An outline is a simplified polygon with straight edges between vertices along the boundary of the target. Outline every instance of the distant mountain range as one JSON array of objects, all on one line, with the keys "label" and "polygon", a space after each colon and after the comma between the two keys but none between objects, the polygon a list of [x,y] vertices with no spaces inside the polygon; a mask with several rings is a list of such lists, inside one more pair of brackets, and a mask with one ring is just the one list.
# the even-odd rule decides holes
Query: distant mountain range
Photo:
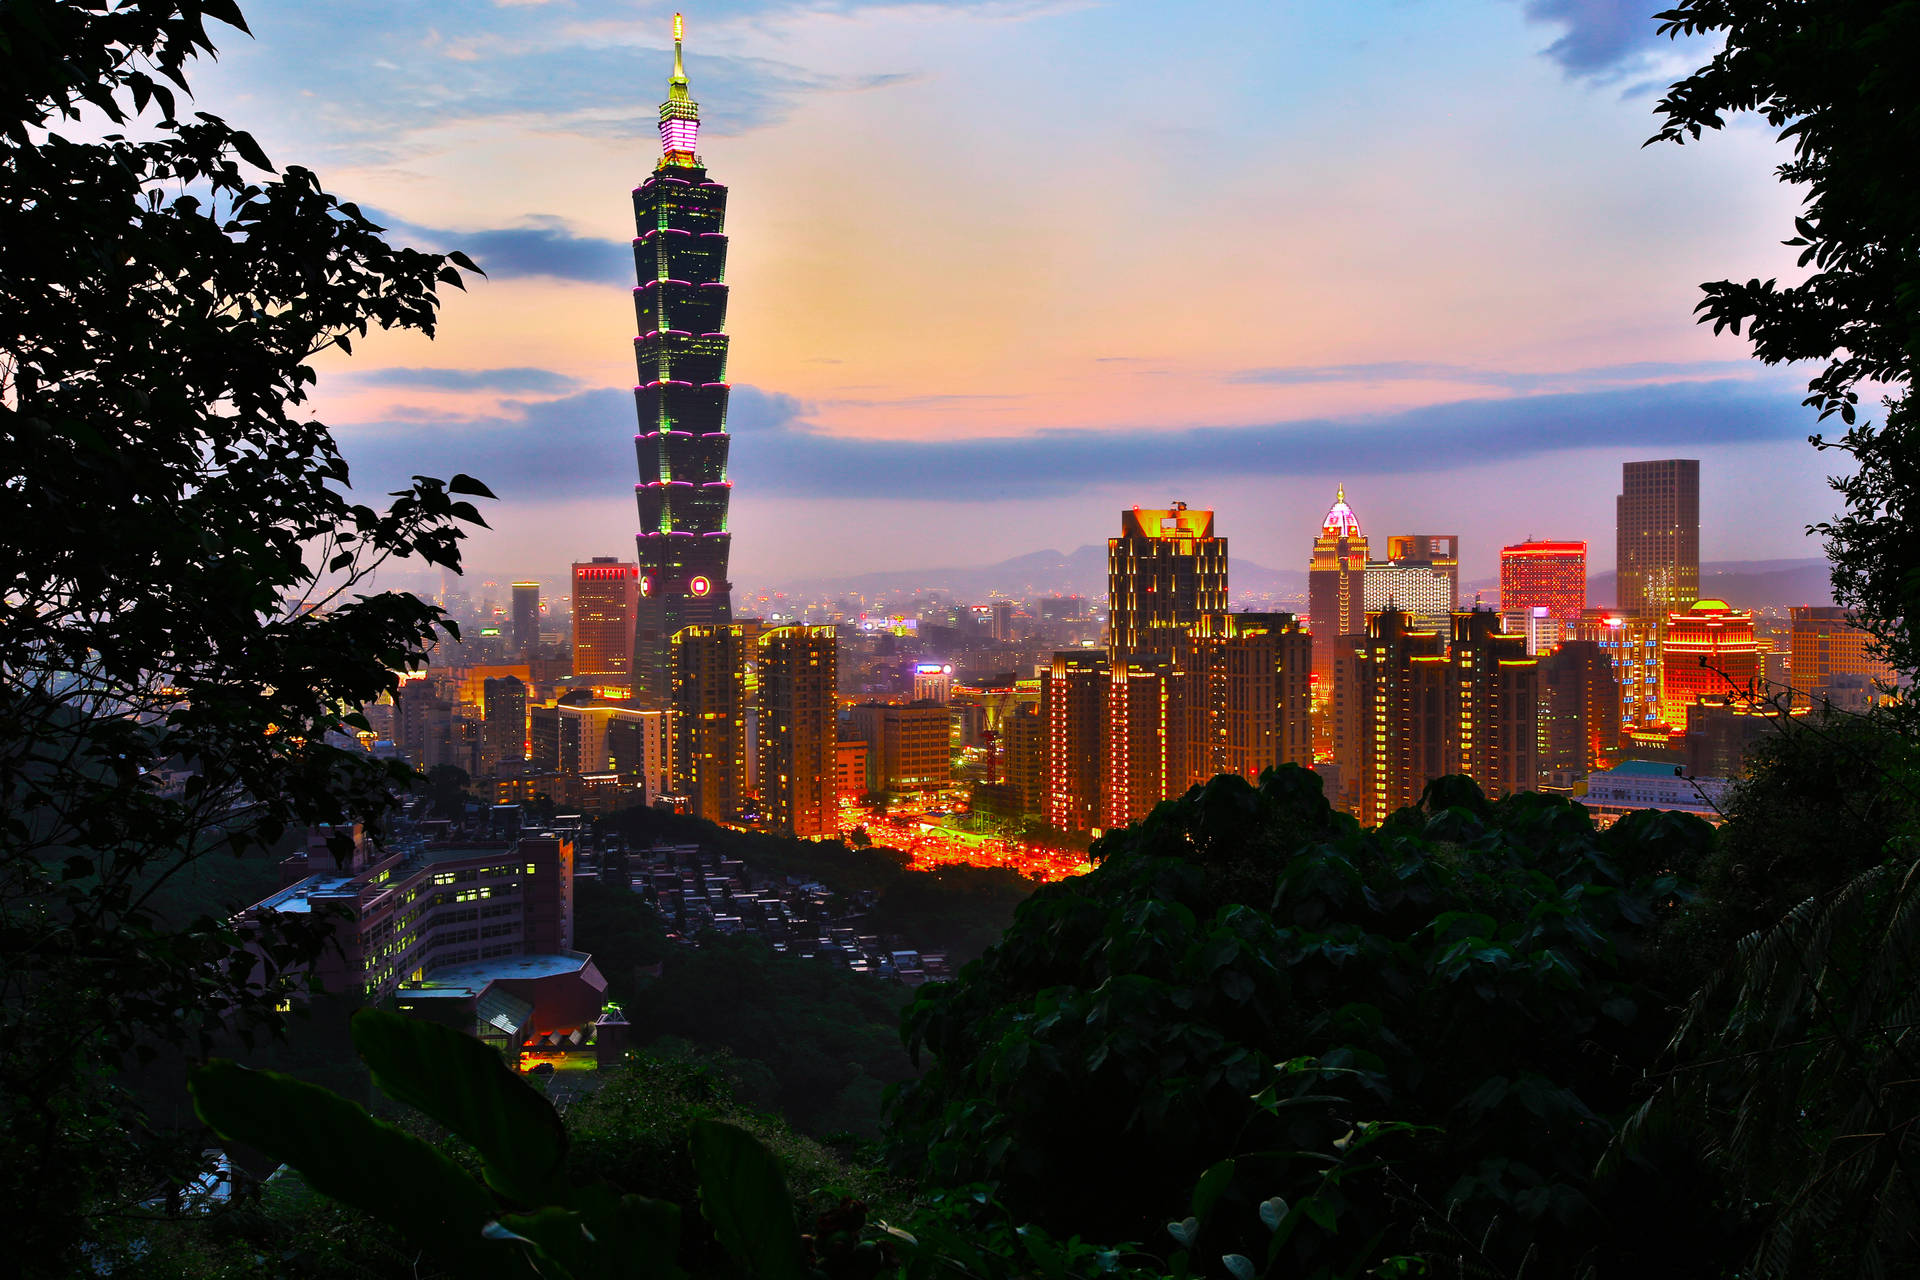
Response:
[{"label": "distant mountain range", "polygon": [[[870,598],[919,591],[942,591],[958,601],[979,601],[996,594],[1018,598],[1057,594],[1104,598],[1107,591],[1107,550],[1104,544],[1090,544],[1069,552],[1044,549],[983,566],[873,572],[849,577],[811,579],[787,584],[787,591],[807,597],[858,595]],[[1702,565],[1702,595],[1722,598],[1743,609],[1831,603],[1830,566],[1823,557],[1711,562]],[[1308,581],[1305,570],[1277,570],[1237,558],[1231,562],[1230,579],[1236,600],[1246,595],[1304,599]],[[1602,605],[1615,602],[1615,573],[1608,571],[1589,578],[1589,600]],[[1498,580],[1480,580],[1461,582],[1462,599],[1471,601],[1477,592],[1490,603],[1498,599]]]}]

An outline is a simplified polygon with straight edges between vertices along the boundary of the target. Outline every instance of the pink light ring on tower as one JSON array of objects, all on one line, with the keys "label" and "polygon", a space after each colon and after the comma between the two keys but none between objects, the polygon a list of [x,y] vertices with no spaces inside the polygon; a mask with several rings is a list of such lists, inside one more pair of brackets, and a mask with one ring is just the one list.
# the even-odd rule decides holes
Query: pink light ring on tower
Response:
[{"label": "pink light ring on tower", "polygon": [[671,118],[661,120],[658,127],[664,150],[668,153],[692,154],[696,152],[699,124],[697,120]]},{"label": "pink light ring on tower", "polygon": [[710,488],[713,487],[732,488],[731,481],[721,480],[715,481],[703,482],[702,487]]}]

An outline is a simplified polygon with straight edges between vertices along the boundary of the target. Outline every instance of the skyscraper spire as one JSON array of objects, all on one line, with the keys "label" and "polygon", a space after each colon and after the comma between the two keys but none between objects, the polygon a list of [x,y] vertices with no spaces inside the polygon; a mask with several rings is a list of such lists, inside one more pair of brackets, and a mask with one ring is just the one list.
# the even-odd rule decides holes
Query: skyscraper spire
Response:
[{"label": "skyscraper spire", "polygon": [[669,166],[698,167],[696,153],[699,125],[699,104],[691,99],[683,61],[684,17],[676,12],[673,19],[674,65],[668,88],[668,97],[659,107],[659,129],[664,155],[656,168]]}]

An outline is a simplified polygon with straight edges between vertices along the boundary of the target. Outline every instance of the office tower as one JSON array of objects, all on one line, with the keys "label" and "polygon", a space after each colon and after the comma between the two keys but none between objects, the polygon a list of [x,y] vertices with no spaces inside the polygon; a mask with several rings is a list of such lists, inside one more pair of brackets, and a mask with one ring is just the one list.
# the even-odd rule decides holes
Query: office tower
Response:
[{"label": "office tower", "polygon": [[1673,612],[1686,610],[1699,596],[1699,461],[1671,459],[1623,463],[1622,491],[1616,498],[1617,606],[1624,616],[1658,622]]},{"label": "office tower", "polygon": [[864,738],[856,739],[836,739],[835,757],[836,794],[843,798],[858,799],[867,794],[867,767],[868,745]]},{"label": "office tower", "polygon": [[1491,610],[1476,609],[1454,613],[1449,658],[1449,730],[1452,740],[1447,772],[1469,775],[1491,800],[1537,786],[1539,766],[1539,660],[1528,655],[1524,638],[1502,631],[1500,616]]},{"label": "office tower", "polygon": [[1611,663],[1620,694],[1620,717],[1622,729],[1645,728],[1662,724],[1660,638],[1664,626],[1661,620],[1631,618],[1616,610],[1588,608],[1567,634],[1570,639],[1591,640],[1598,644]]},{"label": "office tower", "polygon": [[912,697],[914,701],[928,701],[944,704],[950,701],[953,669],[951,664],[943,663],[921,662],[914,665],[912,672]]},{"label": "office tower", "polygon": [[668,695],[670,638],[686,626],[712,627],[730,623],[727,384],[725,187],[711,181],[696,151],[699,107],[690,97],[682,59],[682,23],[675,15],[675,64],[658,122],[663,153],[651,176],[632,194],[635,213],[637,409],[639,612],[635,690],[642,699],[658,704]]},{"label": "office tower", "polygon": [[536,582],[516,582],[511,585],[511,641],[514,649],[523,654],[530,653],[538,647],[540,640],[540,585]]},{"label": "office tower", "polygon": [[1354,512],[1344,501],[1344,487],[1339,486],[1334,503],[1325,516],[1314,545],[1309,568],[1309,621],[1313,639],[1313,679],[1322,691],[1331,688],[1337,639],[1362,633],[1367,630],[1364,582],[1367,565],[1367,542]]},{"label": "office tower", "polygon": [[631,687],[633,642],[639,575],[637,566],[609,557],[595,557],[589,562],[572,565],[573,675],[617,687]]},{"label": "office tower", "polygon": [[1874,685],[1895,685],[1899,676],[1889,664],[1871,655],[1872,636],[1849,620],[1847,609],[1829,606],[1797,606],[1790,609],[1790,681],[1795,706],[1816,705],[1819,694],[1835,685],[1835,677],[1855,677],[1851,683],[1864,686],[1874,702],[1884,699]]},{"label": "office tower", "polygon": [[771,629],[759,638],[759,792],[761,817],[771,829],[785,835],[814,837],[830,835],[836,831],[835,752],[837,737],[837,633],[835,627],[797,625]]},{"label": "office tower", "polygon": [[951,781],[951,743],[949,713],[945,706],[927,700],[908,704],[862,703],[849,709],[851,732],[868,743],[867,766],[869,791],[942,789]]},{"label": "office tower", "polygon": [[528,692],[526,684],[516,676],[509,676],[485,679],[483,686],[482,766],[484,771],[491,772],[502,763],[524,760],[526,752]]},{"label": "office tower", "polygon": [[1527,654],[1539,656],[1552,652],[1578,625],[1577,621],[1569,624],[1554,616],[1546,605],[1536,605],[1530,608],[1511,610],[1503,609],[1500,614],[1502,628],[1508,633],[1520,636],[1524,640]]},{"label": "office tower", "polygon": [[1435,630],[1414,627],[1400,610],[1385,610],[1367,621],[1365,638],[1349,642],[1351,658],[1336,664],[1351,686],[1346,692],[1358,729],[1346,742],[1349,758],[1336,761],[1343,780],[1352,776],[1351,790],[1358,800],[1356,815],[1364,825],[1376,825],[1399,809],[1418,802],[1428,782],[1448,772],[1450,672],[1445,639]]},{"label": "office tower", "polygon": [[672,637],[674,784],[690,797],[692,813],[715,822],[732,822],[742,816],[749,794],[747,739],[747,668],[756,656],[760,627],[757,622],[685,627]]},{"label": "office tower", "polygon": [[1036,705],[1019,705],[1004,717],[1000,734],[1004,745],[1005,779],[1013,791],[1017,811],[1022,814],[1039,814],[1044,808],[1046,770],[1046,722]]},{"label": "office tower", "polygon": [[1587,544],[1583,541],[1529,541],[1503,547],[1500,554],[1500,610],[1504,613],[1528,613],[1544,607],[1547,616],[1563,624],[1576,622],[1586,607],[1587,565]]},{"label": "office tower", "polygon": [[1696,698],[1704,696],[1729,697],[1739,701],[1751,701],[1757,688],[1759,655],[1752,611],[1735,610],[1722,600],[1698,600],[1683,612],[1669,613],[1662,648],[1662,675],[1661,698],[1665,723],[1680,731],[1687,728],[1689,710]]},{"label": "office tower", "polygon": [[1106,655],[1085,650],[1054,653],[1050,667],[1043,673],[1041,714],[1045,723],[1046,742],[1045,821],[1055,829],[1083,833],[1101,824],[1102,770],[1106,746],[1105,721],[1111,665]]},{"label": "office tower", "polygon": [[1620,743],[1621,707],[1619,689],[1610,657],[1595,640],[1567,640],[1540,660],[1540,777],[1542,785],[1562,790],[1618,753]]},{"label": "office tower", "polygon": [[608,768],[618,776],[623,786],[640,785],[647,801],[672,792],[672,714],[668,710],[621,707],[612,710],[605,726],[605,748]]},{"label": "office tower", "polygon": [[1158,802],[1186,788],[1185,678],[1180,666],[1170,654],[1143,653],[1116,657],[1110,664],[1106,726],[1105,779],[1102,791],[1102,826],[1109,829],[1130,825],[1145,818]]},{"label": "office tower", "polygon": [[1255,782],[1266,768],[1285,763],[1312,765],[1310,718],[1312,639],[1302,624],[1290,613],[1205,614],[1193,629],[1188,675],[1190,718],[1195,727],[1186,746],[1188,783],[1203,783],[1218,774],[1233,773]]},{"label": "office tower", "polygon": [[1213,536],[1213,512],[1188,509],[1185,503],[1174,503],[1170,509],[1133,509],[1122,513],[1122,535],[1109,540],[1109,655],[1116,659],[1137,655],[1173,655],[1185,645],[1188,629],[1203,613],[1227,611],[1228,543]]},{"label": "office tower", "polygon": [[1365,613],[1375,613],[1392,606],[1406,613],[1417,625],[1445,629],[1458,600],[1458,535],[1389,535],[1385,561],[1367,561],[1362,595]]}]

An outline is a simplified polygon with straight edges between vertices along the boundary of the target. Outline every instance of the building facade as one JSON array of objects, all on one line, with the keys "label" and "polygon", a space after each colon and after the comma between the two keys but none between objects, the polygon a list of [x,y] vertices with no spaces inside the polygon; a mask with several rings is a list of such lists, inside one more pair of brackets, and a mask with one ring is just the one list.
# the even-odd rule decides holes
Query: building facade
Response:
[{"label": "building facade", "polygon": [[1315,541],[1309,565],[1309,619],[1313,642],[1313,680],[1321,690],[1331,689],[1337,641],[1344,636],[1360,635],[1367,631],[1365,578],[1368,562],[1368,543],[1355,514],[1345,501],[1343,485],[1338,488]]},{"label": "building facade", "polygon": [[717,823],[736,821],[746,809],[752,784],[747,739],[748,667],[757,654],[760,626],[752,622],[687,627],[672,636],[674,788],[689,797],[693,814]]},{"label": "building facade", "polygon": [[1622,491],[1616,498],[1617,609],[1630,618],[1659,622],[1672,613],[1687,609],[1699,596],[1699,460],[1671,459],[1623,463]]},{"label": "building facade", "polygon": [[1500,554],[1500,608],[1503,613],[1528,613],[1544,607],[1547,617],[1564,624],[1576,623],[1586,608],[1587,580],[1587,544],[1583,541],[1529,541],[1503,547]]},{"label": "building facade", "polygon": [[1062,831],[1079,832],[1099,827],[1102,817],[1102,788],[1106,742],[1105,720],[1111,664],[1106,655],[1089,650],[1055,653],[1042,679],[1041,713],[1046,737],[1045,798],[1043,813],[1048,824]]},{"label": "building facade", "polygon": [[[1794,705],[1813,705],[1840,683],[1864,684],[1878,697],[1884,697],[1875,686],[1897,684],[1897,674],[1889,664],[1871,655],[1872,637],[1850,620],[1846,609],[1832,606],[1799,606],[1790,608],[1790,678]],[[1837,681],[1835,677],[1853,677],[1853,681]]]},{"label": "building facade", "polygon": [[671,638],[687,626],[714,627],[732,622],[729,571],[728,385],[726,187],[710,180],[697,151],[699,107],[691,98],[683,63],[680,19],[675,17],[675,65],[659,115],[662,155],[650,177],[632,193],[635,216],[637,405],[638,607],[635,676],[636,696],[659,705],[671,694]]},{"label": "building facade", "polygon": [[1289,763],[1312,767],[1310,715],[1311,697],[1312,639],[1302,623],[1290,613],[1231,613],[1206,615],[1194,627],[1188,675],[1191,730],[1185,745],[1186,783],[1201,782],[1228,772],[1255,782],[1266,768]]},{"label": "building facade", "polygon": [[1677,731],[1685,731],[1691,706],[1700,697],[1730,698],[1749,703],[1756,698],[1760,661],[1752,611],[1735,610],[1722,600],[1698,600],[1683,612],[1669,614],[1662,648],[1662,700],[1665,723]]},{"label": "building facade", "polygon": [[851,708],[849,714],[852,733],[866,742],[868,791],[876,793],[892,790],[936,790],[950,784],[952,755],[949,712],[945,706],[928,700],[906,704],[864,703]]},{"label": "building facade", "polygon": [[532,653],[540,644],[540,583],[528,581],[512,583],[511,588],[511,638],[514,649],[523,654]]},{"label": "building facade", "polygon": [[1184,647],[1190,627],[1203,613],[1228,610],[1228,540],[1213,535],[1213,513],[1176,503],[1171,508],[1122,511],[1122,535],[1109,540],[1109,654],[1115,659],[1154,655],[1176,656]]},{"label": "building facade", "polygon": [[774,831],[790,836],[821,837],[837,831],[836,764],[837,720],[837,631],[832,625],[773,628],[759,638],[759,797],[762,820]]},{"label": "building facade", "polygon": [[1449,659],[1448,731],[1452,737],[1447,772],[1469,775],[1490,799],[1536,788],[1539,770],[1539,661],[1528,654],[1524,637],[1503,631],[1499,613],[1477,609],[1454,613]]},{"label": "building facade", "polygon": [[617,688],[631,688],[634,627],[639,590],[639,567],[610,557],[595,557],[591,561],[572,565],[573,674],[577,678]]},{"label": "building facade", "polygon": [[1451,614],[1458,605],[1458,535],[1405,534],[1388,536],[1386,560],[1367,562],[1363,590],[1364,612],[1376,613],[1392,606],[1408,614],[1417,625],[1443,629],[1448,627]]},{"label": "building facade", "polygon": [[509,676],[484,679],[482,701],[483,715],[482,748],[483,772],[494,772],[503,762],[518,761],[525,759],[528,721],[528,689],[526,683],[517,677]]}]

